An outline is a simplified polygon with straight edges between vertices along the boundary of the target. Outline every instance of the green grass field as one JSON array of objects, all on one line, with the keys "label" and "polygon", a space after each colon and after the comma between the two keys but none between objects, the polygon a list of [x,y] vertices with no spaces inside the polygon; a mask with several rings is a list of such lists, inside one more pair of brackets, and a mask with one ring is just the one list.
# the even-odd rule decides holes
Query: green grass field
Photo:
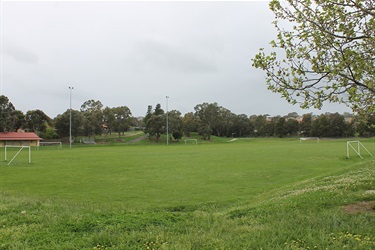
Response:
[{"label": "green grass field", "polygon": [[[242,139],[231,142],[227,139],[216,139],[217,143],[197,144],[172,143],[168,146],[161,144],[77,146],[60,150],[53,147],[44,147],[32,151],[32,164],[27,164],[27,156],[24,152],[8,167],[4,161],[4,152],[1,152],[0,179],[0,249],[318,249],[375,249],[375,204],[375,166],[373,158],[366,155],[364,160],[354,156],[346,160],[346,140],[300,141],[296,139]],[[372,207],[367,211],[352,214],[345,211],[345,206],[360,202],[368,202]],[[364,145],[375,154],[375,140],[365,140]]]}]

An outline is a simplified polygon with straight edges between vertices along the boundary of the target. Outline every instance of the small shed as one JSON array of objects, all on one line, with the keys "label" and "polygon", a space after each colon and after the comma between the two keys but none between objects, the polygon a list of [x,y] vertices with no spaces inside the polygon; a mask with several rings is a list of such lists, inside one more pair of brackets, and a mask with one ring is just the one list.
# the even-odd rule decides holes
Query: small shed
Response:
[{"label": "small shed", "polygon": [[38,147],[40,142],[42,139],[34,133],[32,132],[0,132],[0,147],[11,146],[36,146]]}]

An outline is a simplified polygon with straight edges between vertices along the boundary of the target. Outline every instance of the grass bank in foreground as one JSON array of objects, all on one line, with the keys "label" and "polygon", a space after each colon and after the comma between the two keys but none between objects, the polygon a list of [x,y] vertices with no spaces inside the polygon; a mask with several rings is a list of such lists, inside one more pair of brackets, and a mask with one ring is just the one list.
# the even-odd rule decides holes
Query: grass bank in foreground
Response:
[{"label": "grass bank in foreground", "polygon": [[[374,211],[375,189],[375,165],[373,160],[345,159],[345,143],[338,141],[302,144],[289,140],[266,140],[260,139],[210,145],[168,147],[164,146],[134,146],[79,148],[72,150],[41,150],[33,152],[33,163],[29,165],[20,163],[7,167],[3,164],[0,168],[0,249],[315,249],[371,249],[375,247]],[[354,204],[360,207],[365,203],[368,209],[356,210]]]}]

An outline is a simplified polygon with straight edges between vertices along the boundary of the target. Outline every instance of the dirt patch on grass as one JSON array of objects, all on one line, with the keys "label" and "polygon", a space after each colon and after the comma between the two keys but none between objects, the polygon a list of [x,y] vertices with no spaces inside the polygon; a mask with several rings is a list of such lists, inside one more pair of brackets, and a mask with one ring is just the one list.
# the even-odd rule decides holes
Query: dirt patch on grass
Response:
[{"label": "dirt patch on grass", "polygon": [[344,211],[349,214],[364,213],[370,213],[375,215],[375,201],[362,201],[364,202],[360,202],[353,204],[346,205],[344,208]]}]

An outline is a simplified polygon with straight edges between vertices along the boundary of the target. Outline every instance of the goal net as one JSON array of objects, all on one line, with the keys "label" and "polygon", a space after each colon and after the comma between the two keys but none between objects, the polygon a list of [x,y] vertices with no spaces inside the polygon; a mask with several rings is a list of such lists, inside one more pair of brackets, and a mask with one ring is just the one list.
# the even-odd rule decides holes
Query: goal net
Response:
[{"label": "goal net", "polygon": [[356,153],[362,160],[363,158],[361,154],[361,149],[365,151],[372,157],[374,157],[373,156],[367,148],[359,141],[348,141],[347,144],[347,157],[349,160],[350,154],[350,149]]},{"label": "goal net", "polygon": [[[29,165],[31,162],[31,147],[29,146],[14,146],[6,145],[4,149],[5,151],[5,161],[9,160],[8,159],[8,154],[13,155],[12,159],[9,161],[7,165],[9,166],[14,160],[14,159],[18,157],[16,156],[21,157],[19,156],[22,151],[27,151],[28,153],[28,158],[27,158]],[[17,152],[14,154],[12,153]],[[24,158],[23,156],[22,158]]]},{"label": "goal net", "polygon": [[40,142],[39,145],[42,146],[57,146],[58,149],[62,149],[62,142]]},{"label": "goal net", "polygon": [[192,144],[193,144],[197,145],[198,143],[197,139],[185,139],[185,144],[189,144],[187,143]]},{"label": "goal net", "polygon": [[319,137],[301,137],[300,139],[300,143],[302,143],[304,141],[316,141],[318,144],[320,140]]}]

